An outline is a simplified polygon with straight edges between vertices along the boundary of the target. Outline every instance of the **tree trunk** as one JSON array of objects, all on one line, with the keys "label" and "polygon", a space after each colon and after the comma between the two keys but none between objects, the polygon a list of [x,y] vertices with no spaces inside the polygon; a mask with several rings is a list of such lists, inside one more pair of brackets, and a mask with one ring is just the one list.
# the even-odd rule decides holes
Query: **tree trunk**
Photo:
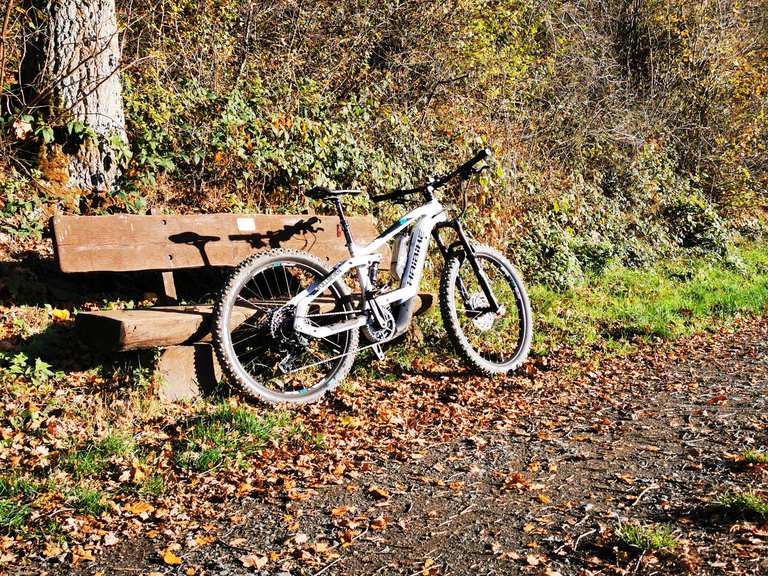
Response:
[{"label": "tree trunk", "polygon": [[47,152],[49,165],[51,154],[65,155],[65,162],[55,162],[65,167],[66,173],[53,178],[70,190],[95,191],[110,190],[119,174],[119,165],[114,152],[126,142],[125,122],[119,73],[120,52],[114,0],[28,0],[38,15],[39,25],[27,48],[22,72],[27,105],[44,112],[53,127],[68,127],[56,130],[56,144]]}]

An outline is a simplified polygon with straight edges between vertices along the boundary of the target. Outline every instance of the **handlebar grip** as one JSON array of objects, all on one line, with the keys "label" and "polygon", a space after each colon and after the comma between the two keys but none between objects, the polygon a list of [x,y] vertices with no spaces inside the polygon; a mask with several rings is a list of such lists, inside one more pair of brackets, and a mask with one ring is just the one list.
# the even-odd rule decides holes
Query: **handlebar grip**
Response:
[{"label": "handlebar grip", "polygon": [[483,148],[478,151],[473,157],[459,168],[459,171],[463,172],[467,171],[472,168],[476,164],[481,161],[491,156],[491,150],[488,148]]},{"label": "handlebar grip", "polygon": [[326,187],[322,186],[315,186],[309,190],[305,192],[305,195],[310,198],[317,200],[321,199],[329,194],[330,190]]}]

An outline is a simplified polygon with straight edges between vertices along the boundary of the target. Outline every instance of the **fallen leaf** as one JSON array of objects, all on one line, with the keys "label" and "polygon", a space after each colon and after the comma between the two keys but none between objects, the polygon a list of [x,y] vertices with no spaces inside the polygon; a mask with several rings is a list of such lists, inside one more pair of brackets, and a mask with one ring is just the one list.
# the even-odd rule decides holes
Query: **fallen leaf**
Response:
[{"label": "fallen leaf", "polygon": [[504,489],[513,489],[521,492],[530,489],[530,484],[519,472],[515,472],[507,475],[504,480],[503,485]]},{"label": "fallen leaf", "polygon": [[46,559],[54,557],[59,555],[62,551],[61,547],[55,543],[51,542],[47,542],[45,546],[43,554]]},{"label": "fallen leaf", "polygon": [[532,566],[536,566],[540,564],[541,562],[541,556],[532,554],[530,554],[526,556],[526,563]]},{"label": "fallen leaf", "polygon": [[368,489],[368,493],[376,498],[384,500],[390,498],[390,494],[384,489],[380,487],[375,485],[371,485]]},{"label": "fallen leaf", "polygon": [[302,533],[297,533],[293,538],[294,543],[298,545],[300,545],[306,543],[309,539],[309,538],[306,534]]},{"label": "fallen leaf", "polygon": [[373,530],[381,530],[385,528],[387,524],[386,518],[382,515],[376,518],[370,522],[370,528]]},{"label": "fallen leaf", "polygon": [[82,547],[78,547],[73,551],[72,564],[76,565],[82,561],[94,561],[95,559],[90,549],[83,549]]},{"label": "fallen leaf", "polygon": [[60,309],[54,308],[51,312],[53,319],[59,321],[66,321],[70,319],[70,312],[65,309]]},{"label": "fallen leaf", "polygon": [[163,553],[162,557],[165,564],[172,565],[179,565],[182,563],[182,559],[178,556],[170,549],[166,549]]},{"label": "fallen leaf", "polygon": [[268,558],[265,556],[260,556],[253,554],[248,555],[240,556],[239,559],[243,566],[247,568],[251,568],[260,569],[265,566],[268,562]]},{"label": "fallen leaf", "polygon": [[350,416],[345,416],[340,419],[341,425],[351,429],[356,429],[361,426],[361,422],[358,417]]},{"label": "fallen leaf", "polygon": [[341,506],[331,510],[331,516],[335,518],[341,517],[351,513],[355,512],[356,508],[352,506]]},{"label": "fallen leaf", "polygon": [[536,497],[540,502],[548,506],[551,502],[551,498],[544,494],[538,494]]},{"label": "fallen leaf", "polygon": [[137,501],[126,505],[125,509],[132,514],[137,515],[148,514],[154,511],[155,507],[148,503],[143,501]]}]

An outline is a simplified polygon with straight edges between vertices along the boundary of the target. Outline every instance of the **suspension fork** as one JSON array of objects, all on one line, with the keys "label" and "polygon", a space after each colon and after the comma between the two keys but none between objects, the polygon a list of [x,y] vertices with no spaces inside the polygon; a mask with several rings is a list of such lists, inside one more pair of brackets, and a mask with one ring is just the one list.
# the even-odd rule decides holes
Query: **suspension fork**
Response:
[{"label": "suspension fork", "polygon": [[[481,288],[489,304],[491,311],[498,313],[500,309],[498,302],[490,287],[490,284],[487,276],[479,264],[473,248],[469,241],[460,221],[446,222],[432,230],[432,234],[441,253],[446,261],[450,255],[450,248],[446,248],[439,236],[439,229],[445,227],[449,227],[454,229],[458,237],[458,243],[462,246],[464,253],[477,277]],[[460,293],[465,302],[469,300],[470,296],[462,279],[458,276],[458,285]]]}]

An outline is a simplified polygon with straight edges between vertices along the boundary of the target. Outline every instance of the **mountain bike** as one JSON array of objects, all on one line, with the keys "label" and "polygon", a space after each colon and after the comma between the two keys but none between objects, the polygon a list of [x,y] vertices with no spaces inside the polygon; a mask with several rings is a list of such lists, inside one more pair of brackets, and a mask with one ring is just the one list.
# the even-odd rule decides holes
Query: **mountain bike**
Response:
[{"label": "mountain bike", "polygon": [[[382,345],[404,335],[411,323],[431,238],[445,261],[439,291],[441,317],[451,342],[464,361],[484,375],[503,374],[518,368],[528,356],[532,337],[532,313],[523,280],[512,264],[497,249],[474,242],[460,221],[467,207],[466,184],[463,188],[464,209],[454,218],[435,197],[436,191],[450,184],[459,186],[487,168],[488,149],[484,149],[451,172],[412,189],[402,189],[371,197],[374,202],[391,201],[402,204],[417,195],[425,202],[402,217],[366,246],[354,243],[341,203],[343,195],[360,194],[361,190],[331,190],[317,186],[306,193],[312,199],[332,202],[338,214],[339,226],[350,256],[328,270],[320,260],[306,252],[281,249],[255,254],[241,263],[228,278],[214,307],[213,336],[217,357],[227,377],[250,395],[270,403],[304,403],[316,401],[346,378],[359,351],[370,348],[380,360],[384,354]],[[380,280],[381,249],[392,242],[388,284]]]}]

